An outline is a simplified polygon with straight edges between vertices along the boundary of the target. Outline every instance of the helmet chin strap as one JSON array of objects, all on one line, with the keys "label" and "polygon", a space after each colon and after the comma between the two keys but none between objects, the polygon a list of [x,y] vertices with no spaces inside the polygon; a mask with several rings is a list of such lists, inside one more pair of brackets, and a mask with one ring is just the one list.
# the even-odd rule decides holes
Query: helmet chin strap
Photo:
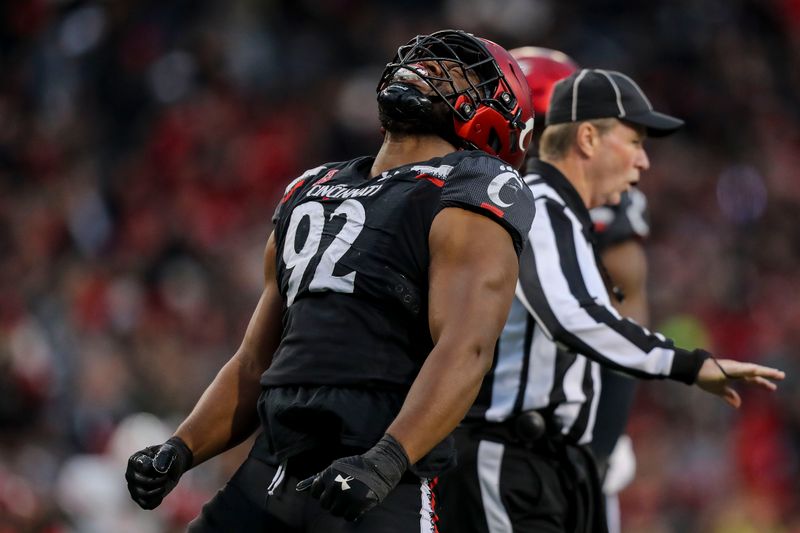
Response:
[{"label": "helmet chin strap", "polygon": [[391,83],[378,93],[377,97],[381,122],[387,131],[414,134],[432,134],[437,135],[459,148],[465,147],[465,142],[455,135],[452,112],[448,106],[435,95],[431,97],[425,95],[415,87],[404,83]]}]

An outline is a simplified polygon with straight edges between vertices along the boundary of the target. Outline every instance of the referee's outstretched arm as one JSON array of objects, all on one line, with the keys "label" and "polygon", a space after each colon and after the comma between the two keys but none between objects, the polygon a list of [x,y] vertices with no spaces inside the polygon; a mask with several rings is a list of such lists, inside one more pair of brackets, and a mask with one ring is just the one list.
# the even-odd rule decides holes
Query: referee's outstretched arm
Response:
[{"label": "referee's outstretched arm", "polygon": [[742,402],[737,393],[730,387],[731,381],[738,380],[770,390],[777,388],[772,381],[785,378],[782,371],[754,364],[728,360],[718,360],[702,349],[688,350],[677,347],[672,340],[657,332],[652,332],[629,319],[621,317],[605,298],[598,296],[606,291],[595,258],[570,213],[559,202],[537,195],[534,185],[534,194],[538,196],[536,217],[529,234],[530,242],[521,255],[517,296],[551,339],[602,364],[639,378],[650,379],[669,378],[689,384],[697,383],[704,390],[720,396],[735,408]]}]

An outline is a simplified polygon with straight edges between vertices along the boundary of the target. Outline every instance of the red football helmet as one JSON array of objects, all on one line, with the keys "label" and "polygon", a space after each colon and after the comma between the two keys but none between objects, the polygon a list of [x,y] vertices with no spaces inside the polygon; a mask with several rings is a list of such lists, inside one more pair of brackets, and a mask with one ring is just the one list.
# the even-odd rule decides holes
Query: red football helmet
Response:
[{"label": "red football helmet", "polygon": [[[525,153],[532,139],[533,115],[530,92],[523,71],[508,51],[493,42],[459,30],[443,30],[431,34],[418,36],[399,48],[395,58],[386,67],[377,88],[379,94],[397,81],[398,71],[404,69],[424,81],[453,111],[453,132],[460,147],[480,149],[503,160],[518,169],[525,159]],[[450,76],[449,69],[459,68],[468,84],[466,88],[458,89]],[[433,60],[440,65],[441,76],[434,76],[418,64]]]},{"label": "red football helmet", "polygon": [[557,82],[573,73],[579,68],[576,62],[562,52],[542,47],[527,46],[510,50],[510,54],[516,59],[525,75],[532,94],[534,112],[543,118],[547,111],[554,87]]}]

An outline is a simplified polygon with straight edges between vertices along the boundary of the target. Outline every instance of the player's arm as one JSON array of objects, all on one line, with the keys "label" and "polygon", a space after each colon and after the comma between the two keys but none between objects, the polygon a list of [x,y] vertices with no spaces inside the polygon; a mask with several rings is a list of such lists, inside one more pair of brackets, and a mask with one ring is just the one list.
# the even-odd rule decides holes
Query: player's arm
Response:
[{"label": "player's arm", "polygon": [[510,234],[497,223],[484,216],[459,208],[445,208],[435,217],[429,235],[429,322],[434,345],[413,384],[399,413],[381,440],[365,454],[338,459],[321,473],[298,484],[297,490],[310,489],[324,508],[353,521],[382,501],[399,482],[404,472],[450,433],[463,417],[477,395],[483,377],[491,366],[496,340],[501,331],[511,305],[518,268],[517,258]]},{"label": "player's arm", "polygon": [[280,339],[282,306],[283,302],[278,290],[275,272],[275,243],[273,234],[268,241],[265,253],[265,287],[248,326],[240,347],[230,360],[225,364],[203,394],[190,414],[179,427],[174,436],[162,445],[151,446],[132,455],[128,463],[126,477],[132,498],[144,509],[156,508],[186,470],[240,443],[253,433],[258,426],[256,405],[261,389],[259,381],[261,375],[268,367]]},{"label": "player's arm", "polygon": [[429,236],[430,257],[429,292],[429,323],[434,346],[412,386],[399,414],[387,431],[403,445],[411,463],[416,462],[449,434],[461,420],[475,399],[484,376],[491,366],[496,342],[506,320],[513,297],[518,270],[518,260],[509,233],[498,224],[484,216],[458,208],[449,208],[440,212],[434,220]]},{"label": "player's arm", "polygon": [[602,260],[613,282],[622,290],[624,297],[622,303],[612,298],[612,303],[621,316],[632,318],[641,325],[647,326],[649,322],[649,312],[647,294],[647,260],[644,247],[639,240],[630,238],[610,246],[603,251]]},{"label": "player's arm", "polygon": [[613,368],[641,378],[660,378],[669,377],[689,383],[693,382],[702,363],[703,354],[676,349],[672,342],[622,317],[595,292],[600,285],[600,274],[594,266],[594,253],[583,237],[582,227],[565,210],[561,204],[550,200],[542,200],[529,235],[529,245],[523,250],[520,261],[520,276],[517,294],[520,300],[537,320],[547,336],[572,350]]}]

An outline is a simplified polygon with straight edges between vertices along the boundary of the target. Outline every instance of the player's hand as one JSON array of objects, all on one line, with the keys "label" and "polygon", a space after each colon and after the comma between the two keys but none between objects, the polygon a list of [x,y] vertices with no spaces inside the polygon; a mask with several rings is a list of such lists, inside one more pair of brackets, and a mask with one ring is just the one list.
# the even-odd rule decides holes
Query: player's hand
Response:
[{"label": "player's hand", "polygon": [[167,494],[176,486],[182,474],[192,466],[193,454],[186,444],[178,437],[172,437],[163,444],[148,447],[133,454],[129,459],[125,476],[132,499],[141,507],[148,510],[156,508]]},{"label": "player's hand", "polygon": [[311,489],[311,495],[320,500],[321,506],[335,516],[340,516],[350,521],[358,520],[362,515],[383,501],[388,494],[398,483],[410,464],[403,447],[387,433],[374,447],[361,455],[342,458],[335,461],[322,472],[297,484],[296,491]]},{"label": "player's hand", "polygon": [[739,395],[731,386],[732,382],[739,381],[772,391],[776,390],[777,386],[772,380],[783,380],[785,376],[784,372],[776,369],[755,364],[726,359],[716,359],[709,357],[704,362],[700,369],[695,383],[704,390],[721,397],[733,407],[738,408],[741,404],[741,399]]}]

